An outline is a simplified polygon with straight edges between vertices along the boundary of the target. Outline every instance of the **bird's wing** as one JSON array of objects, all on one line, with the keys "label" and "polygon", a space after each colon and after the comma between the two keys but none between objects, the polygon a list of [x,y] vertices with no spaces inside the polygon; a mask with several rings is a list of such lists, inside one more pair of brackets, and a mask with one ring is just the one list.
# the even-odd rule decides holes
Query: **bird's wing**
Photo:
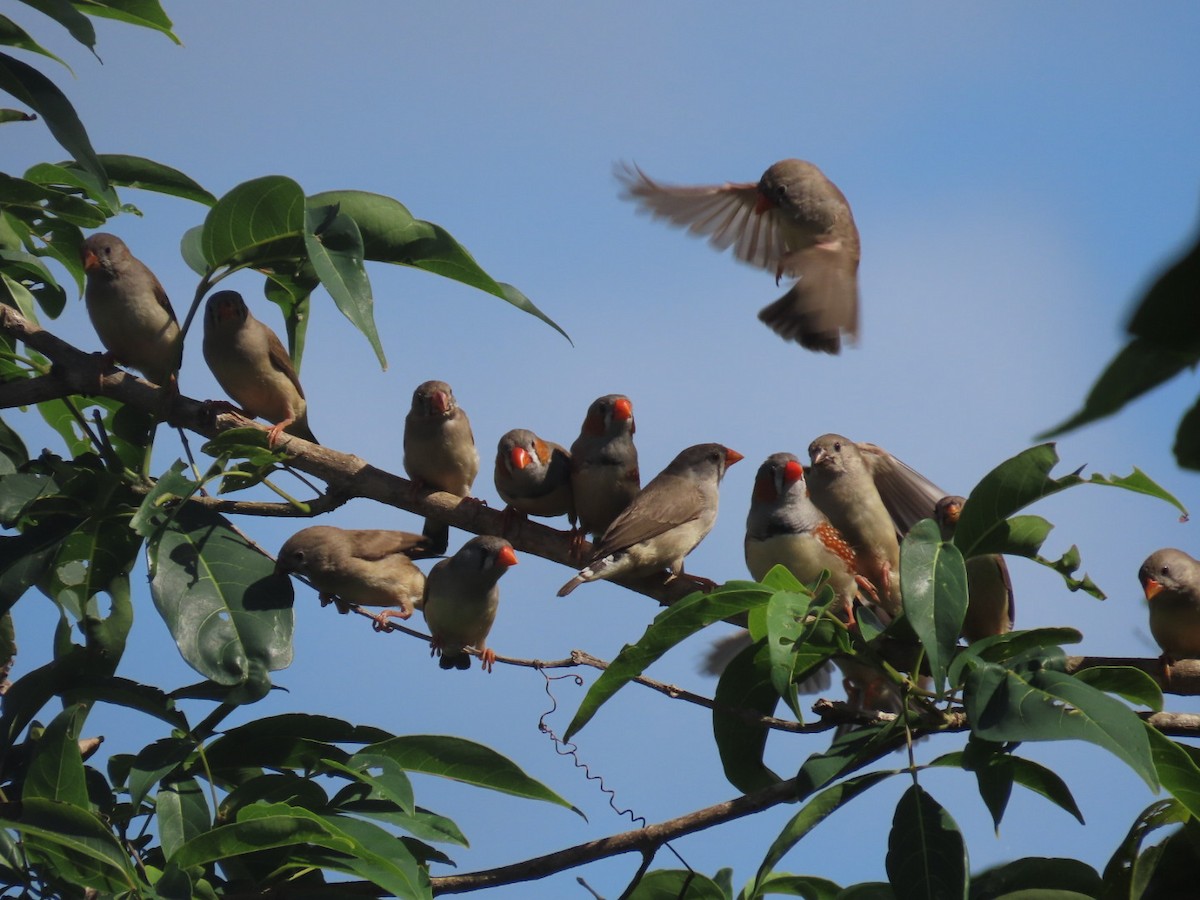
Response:
[{"label": "bird's wing", "polygon": [[936,503],[947,493],[915,470],[878,446],[870,443],[857,443],[858,447],[871,474],[879,494],[901,537],[905,534],[920,520],[934,517]]},{"label": "bird's wing", "polygon": [[761,214],[756,213],[757,183],[730,183],[708,186],[676,186],[655,182],[634,165],[624,164],[616,168],[616,175],[624,186],[624,197],[635,201],[653,216],[661,217],[698,235],[707,235],[711,244],[720,251],[732,247],[737,258],[752,265],[775,272],[781,268],[787,249],[779,211],[773,208]]},{"label": "bird's wing", "polygon": [[267,334],[268,356],[272,367],[286,376],[296,389],[300,397],[304,399],[304,393],[291,359],[279,338],[271,329],[264,325]]},{"label": "bird's wing", "polygon": [[365,560],[380,560],[398,553],[403,553],[413,559],[428,558],[428,541],[424,535],[395,530],[356,530],[353,535],[354,555]]},{"label": "bird's wing", "polygon": [[687,484],[682,479],[670,478],[651,482],[612,523],[593,549],[592,560],[596,561],[612,553],[626,549],[700,517],[705,507],[703,491],[698,486]]}]

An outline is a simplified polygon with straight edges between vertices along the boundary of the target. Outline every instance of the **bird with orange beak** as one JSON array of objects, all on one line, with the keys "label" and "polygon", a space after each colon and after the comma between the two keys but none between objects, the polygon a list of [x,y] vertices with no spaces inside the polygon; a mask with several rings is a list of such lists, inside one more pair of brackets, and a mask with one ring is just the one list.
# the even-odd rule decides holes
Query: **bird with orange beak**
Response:
[{"label": "bird with orange beak", "polygon": [[1176,659],[1200,657],[1200,562],[1181,550],[1165,547],[1151,554],[1139,568],[1138,578],[1149,606],[1149,622],[1151,634],[1163,651],[1163,661],[1169,677],[1169,664]]},{"label": "bird with orange beak", "polygon": [[498,579],[519,560],[509,542],[496,536],[485,535],[472,538],[451,557],[436,564],[426,577],[422,611],[432,636],[431,653],[438,655],[440,669],[470,669],[469,647],[478,651],[483,669],[491,673],[496,657],[494,650],[487,648],[486,643],[497,613],[499,600]]},{"label": "bird with orange beak", "polygon": [[514,428],[502,436],[498,443],[494,472],[494,482],[498,493],[506,505],[503,515],[506,533],[514,517],[534,515],[548,518],[566,514],[573,530],[576,521],[570,477],[570,456],[562,446],[542,439],[531,430]]},{"label": "bird with orange beak", "polygon": [[[625,510],[616,517],[594,547],[589,563],[557,592],[560,597],[568,595],[580,584],[593,580],[650,574],[670,567],[672,578],[684,576],[684,559],[712,529],[717,515],[720,482],[727,468],[743,458],[741,454],[715,442],[686,448],[637,495]],[[699,584],[713,585],[705,579],[691,578]]]},{"label": "bird with orange beak", "polygon": [[598,539],[613,521],[629,504],[638,493],[641,487],[637,451],[632,439],[636,431],[632,403],[626,395],[610,394],[598,398],[590,404],[579,434],[570,449],[572,495],[579,523],[575,548],[577,556],[587,533]]}]

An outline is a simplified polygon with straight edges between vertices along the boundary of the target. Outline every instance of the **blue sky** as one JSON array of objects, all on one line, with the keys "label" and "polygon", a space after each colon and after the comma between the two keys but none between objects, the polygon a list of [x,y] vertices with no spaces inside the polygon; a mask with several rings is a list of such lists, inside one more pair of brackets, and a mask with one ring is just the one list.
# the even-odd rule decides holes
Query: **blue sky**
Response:
[{"label": "blue sky", "polygon": [[[689,559],[689,570],[720,580],[745,577],[740,545],[754,469],[772,451],[803,449],[827,430],[882,445],[950,491],[965,493],[984,473],[1074,410],[1122,340],[1123,317],[1152,274],[1193,237],[1200,184],[1200,63],[1194,47],[1200,12],[1193,4],[799,5],[576,5],[246,3],[168,4],[182,48],[155,34],[98,21],[100,64],[46,26],[33,35],[67,56],[79,79],[56,70],[100,151],[139,154],[180,168],[216,194],[261,174],[288,174],[309,192],[350,187],[391,195],[456,236],[494,277],[515,284],[570,333],[575,343],[491,297],[414,270],[371,268],[377,318],[391,367],[381,373],[363,337],[319,294],[302,372],[313,430],[325,443],[401,472],[401,427],[413,386],[432,377],[449,381],[470,416],[485,463],[475,493],[499,505],[489,474],[497,438],[517,426],[569,445],[594,397],[620,391],[633,398],[644,479],[692,442],[721,441],[747,457],[726,476],[717,528]],[[286,688],[246,712],[317,711],[406,733],[454,733],[493,745],[580,806],[591,818],[422,779],[417,800],[464,825],[473,848],[453,854],[464,872],[542,854],[628,827],[536,729],[547,702],[541,677],[524,669],[441,673],[415,640],[373,634],[362,619],[338,617],[298,585],[295,664],[275,679]],[[836,359],[807,353],[776,338],[754,315],[779,294],[771,277],[643,215],[618,197],[613,162],[633,159],[653,177],[685,184],[756,179],[771,162],[794,155],[816,162],[850,199],[862,237],[862,342]],[[1195,524],[1181,525],[1168,505],[1089,486],[1035,508],[1056,524],[1047,552],[1078,544],[1087,570],[1110,596],[1104,604],[1066,591],[1054,573],[1014,560],[1019,626],[1076,625],[1088,654],[1156,656],[1135,574],[1146,554],[1165,545],[1200,553]],[[965,772],[926,773],[921,780],[966,831],[973,869],[1023,855],[1076,856],[1101,868],[1137,813],[1154,799],[1130,771],[1095,747],[1027,744],[1021,752],[1063,772],[1088,821],[1086,828],[1039,798],[1016,792],[998,836]],[[652,823],[730,798],[701,710],[628,687],[579,736],[580,756]],[[560,659],[576,647],[607,659],[639,635],[657,610],[645,599],[599,583],[555,599],[568,570],[526,554],[505,579],[492,645],[506,655]],[[1190,374],[1115,417],[1061,440],[1062,468],[1125,474],[1136,464],[1198,511],[1197,475],[1177,470],[1169,451],[1176,421],[1198,392]],[[902,778],[861,798],[820,826],[780,867],[846,882],[882,877],[886,837]],[[144,213],[109,223],[162,279],[181,316],[196,285],[177,243],[205,214],[196,204],[127,191]],[[675,845],[702,872],[731,864],[740,886],[793,810],[780,808]],[[169,687],[192,680],[143,590],[134,639],[147,653],[126,659],[124,674]],[[638,862],[632,856],[491,896],[583,897],[574,875],[615,897]],[[32,594],[17,608],[20,676],[49,654],[50,603]],[[8,172],[63,155],[40,127],[7,126],[2,160]],[[649,674],[705,693],[714,687],[694,671],[707,637],[680,646]],[[415,517],[362,501],[322,518],[328,525],[414,528]],[[829,739],[772,737],[768,762],[787,775]],[[191,396],[221,396],[191,341],[181,386]],[[50,327],[84,347],[99,347],[79,302]],[[114,752],[148,723],[92,716]],[[223,284],[243,291],[258,316],[279,327],[256,278],[241,275]],[[560,680],[552,726],[561,733],[584,691]],[[272,550],[294,529],[283,522],[247,522],[246,529]],[[923,761],[959,746],[948,737],[919,745]],[[1170,708],[1194,712],[1195,702],[1171,697]],[[179,451],[163,440],[163,469]]]}]

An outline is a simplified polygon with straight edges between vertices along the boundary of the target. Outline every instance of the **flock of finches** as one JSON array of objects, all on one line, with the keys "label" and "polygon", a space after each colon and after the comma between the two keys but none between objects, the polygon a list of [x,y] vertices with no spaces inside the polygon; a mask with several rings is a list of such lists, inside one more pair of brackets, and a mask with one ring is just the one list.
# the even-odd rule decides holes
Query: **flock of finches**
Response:
[{"label": "flock of finches", "polygon": [[[506,533],[517,516],[568,517],[573,550],[584,565],[557,593],[564,597],[583,582],[654,574],[665,570],[709,590],[713,582],[684,574],[684,559],[711,530],[717,514],[719,481],[741,454],[716,443],[689,446],[643,488],[639,474],[632,402],[615,393],[593,401],[570,450],[518,428],[499,439],[494,468],[495,487],[503,501]],[[855,603],[869,604],[885,621],[899,613],[899,539],[920,519],[934,517],[949,540],[965,500],[946,493],[879,447],[827,433],[810,443],[808,468],[789,452],[771,455],[757,471],[746,528],[745,557],[751,576],[760,581],[774,565],[784,565],[804,584],[815,584],[826,571],[837,615],[853,627]],[[627,195],[650,213],[704,235],[719,249],[731,247],[741,260],[796,279],[787,293],[758,314],[773,330],[809,349],[837,354],[843,334],[853,341],[857,334],[859,237],[843,193],[810,162],[785,160],[770,166],[759,182],[700,187],[663,186],[629,165],[617,170]],[[441,668],[469,669],[472,650],[490,672],[496,656],[485,644],[497,611],[499,578],[518,558],[504,537],[475,536],[424,576],[411,560],[445,555],[449,528],[428,520],[423,533],[311,526],[290,537],[279,551],[276,571],[304,575],[326,602],[384,607],[379,623],[422,609]],[[183,350],[180,329],[166,294],[155,275],[112,234],[96,233],[83,242],[87,310],[110,361],[132,366],[158,385],[173,386]],[[267,419],[270,447],[286,434],[316,443],[307,423],[306,400],[290,357],[275,333],[251,314],[242,296],[231,290],[210,295],[204,314],[203,354],[216,379],[246,417]],[[444,491],[469,501],[480,460],[467,417],[446,382],[427,381],[415,389],[404,429],[404,468],[417,489]],[[1154,552],[1138,571],[1150,609],[1150,626],[1165,659],[1200,655],[1200,563],[1178,549]],[[961,634],[968,641],[1006,632],[1013,626],[1013,595],[1004,558],[990,554],[966,560],[970,602]],[[841,664],[848,690],[864,691],[869,678],[848,662]],[[588,534],[596,539],[586,560],[582,552]]]}]

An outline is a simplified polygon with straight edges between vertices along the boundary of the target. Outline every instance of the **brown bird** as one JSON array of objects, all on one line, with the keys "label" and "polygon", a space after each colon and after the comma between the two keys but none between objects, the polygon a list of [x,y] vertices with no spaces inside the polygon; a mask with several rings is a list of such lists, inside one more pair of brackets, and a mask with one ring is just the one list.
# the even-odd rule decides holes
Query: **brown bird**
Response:
[{"label": "brown bird", "polygon": [[558,444],[542,440],[533,432],[526,429],[513,429],[502,436],[498,443],[494,472],[494,483],[500,497],[507,504],[503,514],[506,528],[514,515],[526,516],[531,515],[551,517],[565,514],[574,530],[575,514],[570,477],[570,457],[567,451]]},{"label": "brown bird", "polygon": [[[1001,554],[986,554],[969,557],[965,562],[969,599],[961,635],[970,643],[986,637],[1007,633],[1012,630],[1015,620],[1015,609],[1013,591],[1006,561]],[[966,498],[955,495],[949,495],[940,499],[936,505],[934,517],[941,529],[943,541],[951,542]]]},{"label": "brown bird", "polygon": [[318,590],[322,606],[332,601],[342,613],[348,612],[350,605],[397,607],[375,616],[377,624],[382,625],[388,617],[407,619],[421,602],[426,577],[411,561],[431,555],[424,536],[393,530],[344,529],[331,526],[311,526],[292,535],[280,549],[275,568],[277,574],[301,574]]},{"label": "brown bird", "polygon": [[583,542],[583,535],[589,533],[598,538],[641,490],[637,451],[632,439],[636,430],[631,401],[625,395],[611,394],[596,399],[589,407],[579,435],[571,446],[571,484],[579,525],[577,549]]},{"label": "brown bird", "polygon": [[[465,498],[469,495],[479,468],[479,457],[467,415],[458,405],[449,384],[431,379],[415,388],[410,411],[406,416],[403,440],[405,470],[418,487],[443,491]],[[449,525],[426,518],[424,533],[437,554],[445,553],[449,540]]]},{"label": "brown bird", "polygon": [[283,431],[317,444],[308,424],[306,399],[291,359],[275,332],[253,316],[239,292],[225,290],[211,295],[206,304],[202,349],[205,361],[221,386],[249,418],[262,418],[274,423],[268,431],[268,445],[274,447]]},{"label": "brown bird", "polygon": [[838,354],[843,331],[853,342],[858,334],[858,272],[861,242],[849,205],[841,191],[812,163],[797,159],[785,159],[768,168],[757,184],[751,182],[692,187],[659,184],[635,166],[618,167],[617,175],[625,187],[624,196],[639,203],[643,210],[699,235],[709,235],[709,242],[720,251],[732,246],[737,259],[774,272],[777,282],[786,274],[799,279],[783,297],[761,310],[758,317],[784,339],[795,340],[807,349]]},{"label": "brown bird", "polygon": [[656,572],[669,566],[673,578],[684,575],[684,559],[710,531],[716,519],[719,495],[718,487],[727,467],[742,459],[742,455],[719,444],[710,443],[692,446],[680,452],[670,464],[646,486],[611,524],[594,547],[591,561],[557,592],[564,597],[585,581]]},{"label": "brown bird", "polygon": [[432,636],[431,654],[438,654],[441,669],[470,669],[470,656],[464,648],[471,647],[480,652],[481,664],[485,671],[491,672],[495,661],[495,651],[486,647],[486,639],[493,625],[499,602],[498,579],[518,561],[510,544],[504,539],[493,536],[477,536],[468,541],[455,555],[436,564],[426,580],[422,611]]},{"label": "brown bird", "polygon": [[899,583],[899,538],[920,519],[933,517],[935,504],[946,493],[908,466],[875,445],[863,443],[857,444],[840,435],[826,434],[813,441],[809,448],[811,464],[807,479],[812,500],[856,551],[859,572],[877,588],[881,605],[888,614],[894,616],[900,611],[901,601]]},{"label": "brown bird", "polygon": [[1200,562],[1179,549],[1165,548],[1152,553],[1140,567],[1138,577],[1149,605],[1149,622],[1152,635],[1163,651],[1163,660],[1169,676],[1169,664],[1176,659],[1200,657]]},{"label": "brown bird", "polygon": [[761,581],[774,565],[783,565],[804,584],[813,585],[824,570],[829,572],[829,581],[845,621],[853,622],[853,601],[860,591],[877,603],[877,592],[869,580],[858,574],[855,551],[811,500],[805,480],[803,465],[791,453],[775,453],[760,466],[757,473],[747,520],[744,548],[747,567],[755,581]]},{"label": "brown bird", "polygon": [[182,345],[179,326],[166,292],[153,272],[132,254],[121,239],[109,233],[94,233],[82,243],[82,258],[86,276],[85,301],[89,317],[102,343],[113,360],[139,370],[151,382],[165,386],[170,384],[181,363]]}]

